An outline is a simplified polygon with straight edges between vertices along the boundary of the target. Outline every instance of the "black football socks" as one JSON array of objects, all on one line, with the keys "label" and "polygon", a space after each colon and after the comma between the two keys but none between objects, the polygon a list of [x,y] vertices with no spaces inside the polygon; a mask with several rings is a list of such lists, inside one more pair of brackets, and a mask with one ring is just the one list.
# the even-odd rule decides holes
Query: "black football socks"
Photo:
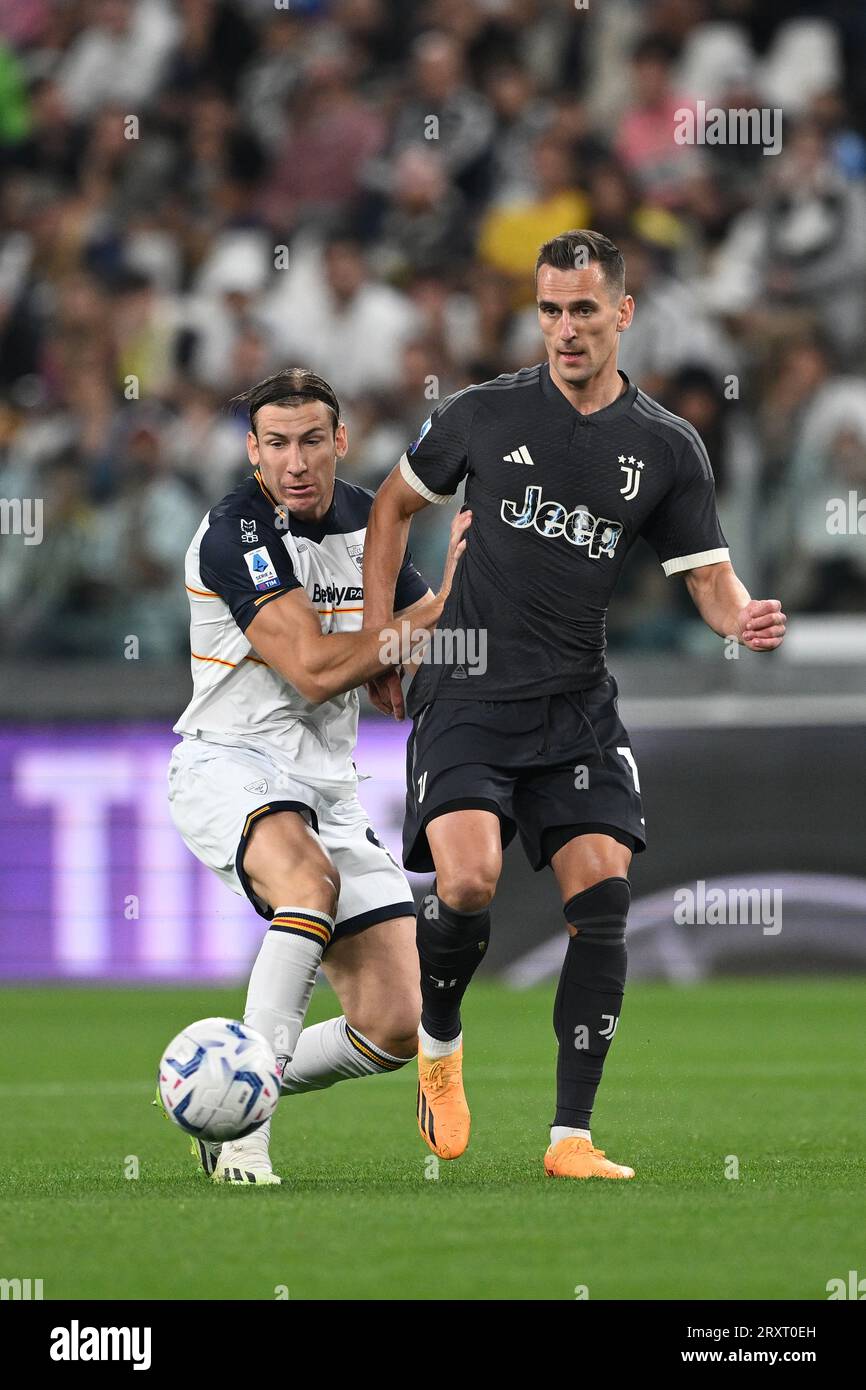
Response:
[{"label": "black football socks", "polygon": [[627,960],[625,933],[630,900],[630,887],[626,878],[609,877],[569,899],[563,908],[566,919],[578,932],[569,938],[554,1005],[554,1027],[559,1045],[557,1069],[557,1105],[554,1126],[589,1131],[591,1114],[606,1057],[618,1023],[624,991]]},{"label": "black football socks", "polygon": [[449,906],[434,892],[424,898],[417,914],[416,941],[420,961],[422,1002],[422,1028],[431,1037],[447,1043],[456,1039],[461,1032],[460,1005],[473,974],[484,957],[490,936],[491,915],[489,907],[473,913],[462,912]]}]

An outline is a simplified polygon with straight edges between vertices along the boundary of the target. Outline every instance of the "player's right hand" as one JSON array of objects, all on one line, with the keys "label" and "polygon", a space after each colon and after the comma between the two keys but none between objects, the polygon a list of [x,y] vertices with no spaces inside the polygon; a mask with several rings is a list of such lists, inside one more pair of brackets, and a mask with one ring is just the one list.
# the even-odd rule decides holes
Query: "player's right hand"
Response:
[{"label": "player's right hand", "polygon": [[786,616],[781,610],[781,601],[774,600],[750,600],[739,612],[736,619],[737,633],[740,643],[756,653],[774,650],[782,643],[786,632]]},{"label": "player's right hand", "polygon": [[[472,521],[472,512],[467,510],[457,513],[452,522],[441,586],[435,597],[431,595],[419,601],[401,614],[401,618],[407,618],[431,632],[437,623],[449,593],[457,565],[466,548],[465,536]],[[364,684],[372,705],[382,714],[391,715],[400,722],[405,716],[405,701],[399,672],[395,669],[372,678]]]},{"label": "player's right hand", "polygon": [[472,514],[470,510],[462,510],[456,514],[452,521],[448,549],[445,562],[442,581],[437,597],[443,605],[448,596],[456,569],[458,563],[466,548],[466,534],[472,521]]}]

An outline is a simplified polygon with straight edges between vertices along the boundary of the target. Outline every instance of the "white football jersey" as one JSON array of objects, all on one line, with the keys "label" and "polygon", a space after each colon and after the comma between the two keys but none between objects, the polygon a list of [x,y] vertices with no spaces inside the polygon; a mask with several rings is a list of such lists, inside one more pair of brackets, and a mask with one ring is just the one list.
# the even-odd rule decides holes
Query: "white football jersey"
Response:
[{"label": "white football jersey", "polygon": [[[321,522],[301,522],[274,500],[257,470],[206,514],[186,554],[185,579],[191,610],[192,699],[174,728],[177,734],[223,744],[257,747],[294,776],[329,785],[356,786],[352,757],[356,743],[359,701],[354,690],[317,705],[310,703],[256,653],[245,632],[261,607],[302,586],[319,615],[323,633],[360,630],[363,616],[362,564],[367,521],[374,494],[337,478],[331,506]],[[394,601],[397,611],[421,598],[428,588],[406,553],[400,572]]]}]

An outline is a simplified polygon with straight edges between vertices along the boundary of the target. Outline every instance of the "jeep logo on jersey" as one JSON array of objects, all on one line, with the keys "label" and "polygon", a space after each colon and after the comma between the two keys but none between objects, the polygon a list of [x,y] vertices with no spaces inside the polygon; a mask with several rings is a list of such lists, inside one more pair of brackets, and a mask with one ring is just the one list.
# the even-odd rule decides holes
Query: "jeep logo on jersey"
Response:
[{"label": "jeep logo on jersey", "polygon": [[337,606],[345,602],[361,602],[363,598],[363,586],[336,586],[332,584],[323,585],[315,581],[311,598],[312,602],[317,603],[323,602]]},{"label": "jeep logo on jersey", "polygon": [[582,503],[569,512],[564,504],[549,501],[541,503],[542,488],[538,486],[527,486],[522,506],[504,499],[501,506],[501,517],[507,524],[518,529],[532,527],[545,537],[562,537],[570,544],[580,547],[587,546],[589,557],[596,558],[603,554],[612,557],[623,527],[620,523],[601,517],[595,518]]},{"label": "jeep logo on jersey", "polygon": [[619,455],[618,459],[621,469],[626,475],[626,481],[619,491],[626,501],[631,501],[636,497],[639,489],[641,475],[640,471],[644,466],[643,461],[635,460],[634,456],[629,456],[627,460],[624,455]]}]

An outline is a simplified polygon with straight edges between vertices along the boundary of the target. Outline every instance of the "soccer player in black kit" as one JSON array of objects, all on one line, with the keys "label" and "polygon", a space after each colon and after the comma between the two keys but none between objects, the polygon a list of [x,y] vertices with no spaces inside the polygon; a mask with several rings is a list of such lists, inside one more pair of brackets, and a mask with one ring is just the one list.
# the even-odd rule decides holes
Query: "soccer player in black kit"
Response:
[{"label": "soccer player in black kit", "polygon": [[[553,1009],[558,1051],[555,1115],[543,1166],[551,1177],[632,1178],[634,1169],[611,1162],[592,1144],[590,1117],[604,1062],[617,1028],[625,983],[630,860],[646,844],[637,766],[617,706],[617,684],[605,665],[605,613],[627,552],[638,534],[648,539],[668,576],[682,574],[700,615],[712,630],[757,652],[774,650],[784,638],[786,620],[778,600],[752,600],[733,570],[716,511],[712,468],[697,430],[641,392],[616,368],[618,334],[628,329],[635,309],[618,248],[596,231],[571,231],[542,246],[536,265],[537,305],[548,361],[460,391],[440,404],[378,492],[368,522],[364,567],[366,627],[391,624],[394,588],[413,513],[430,503],[446,503],[466,478],[465,508],[472,514],[466,547],[439,625],[444,631],[486,633],[486,668],[470,669],[458,649],[453,665],[427,659],[418,669],[406,698],[413,725],[408,744],[404,863],[412,871],[436,870],[435,893],[416,918],[423,1004],[419,1041],[418,1124],[428,1147],[446,1160],[460,1156],[469,1141],[470,1116],[462,1081],[461,1000],[489,941],[492,902],[505,847],[517,832],[534,869],[551,866],[559,887],[569,939]],[[404,708],[398,676],[392,672],[372,684],[374,704],[401,717]]]}]

